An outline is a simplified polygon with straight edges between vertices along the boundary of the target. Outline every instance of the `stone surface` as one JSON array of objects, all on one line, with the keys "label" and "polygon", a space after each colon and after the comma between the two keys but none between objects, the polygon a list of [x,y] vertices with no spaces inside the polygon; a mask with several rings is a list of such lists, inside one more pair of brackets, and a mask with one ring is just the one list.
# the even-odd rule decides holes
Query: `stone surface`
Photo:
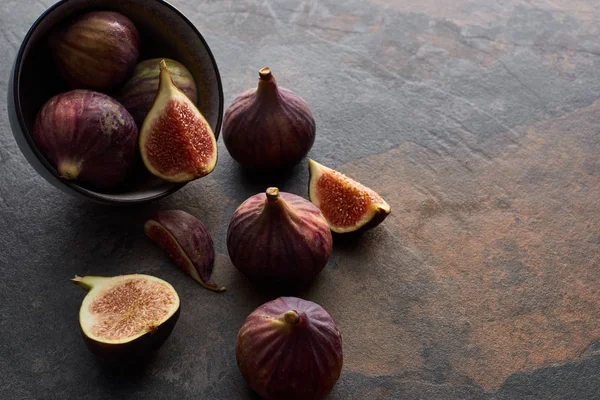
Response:
[{"label": "stone surface", "polygon": [[[310,156],[371,186],[389,202],[393,212],[381,226],[355,240],[336,240],[333,258],[312,287],[299,295],[322,304],[338,323],[344,338],[345,368],[329,399],[600,399],[600,304],[600,11],[592,0],[427,0],[215,1],[171,0],[197,25],[213,50],[222,75],[227,106],[238,93],[255,85],[257,69],[268,64],[281,84],[303,96],[312,107],[317,124],[317,139]],[[108,398],[255,399],[237,370],[234,353],[235,334],[249,312],[276,294],[259,292],[231,266],[225,244],[226,228],[233,211],[243,200],[271,185],[306,197],[308,170],[301,165],[287,178],[253,181],[231,160],[220,140],[220,158],[215,172],[166,199],[132,209],[97,206],[64,195],[37,176],[16,147],[6,116],[6,99],[2,95],[0,126],[0,365],[0,399],[104,399]],[[154,361],[143,370],[119,373],[101,368],[85,348],[77,327],[77,312],[84,293],[68,281],[75,274],[113,275],[134,272],[154,274],[174,284],[182,299],[182,313],[177,327]],[[223,295],[206,291],[183,273],[143,234],[143,222],[159,209],[181,208],[199,217],[214,237],[217,254],[215,280],[229,288]],[[5,94],[9,69],[26,30],[53,0],[30,2],[7,0],[0,3],[1,89]]]}]

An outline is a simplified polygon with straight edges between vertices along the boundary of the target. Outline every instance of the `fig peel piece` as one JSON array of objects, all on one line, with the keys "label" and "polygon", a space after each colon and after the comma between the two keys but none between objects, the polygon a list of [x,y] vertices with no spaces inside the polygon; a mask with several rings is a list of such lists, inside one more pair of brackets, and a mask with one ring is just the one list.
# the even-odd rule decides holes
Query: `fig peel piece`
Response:
[{"label": "fig peel piece", "polygon": [[309,198],[321,211],[326,219],[332,231],[338,233],[344,233],[367,230],[379,225],[391,211],[389,204],[376,192],[339,172],[333,170],[310,159],[309,164],[310,181],[309,186]]},{"label": "fig peel piece", "polygon": [[202,223],[192,215],[182,210],[169,210],[159,212],[155,217],[147,221],[144,227],[146,235],[163,249],[178,266],[204,287],[215,292],[223,292],[227,288],[219,286],[212,281],[211,277],[214,265],[215,253],[212,238]]},{"label": "fig peel piece", "polygon": [[113,277],[88,276],[84,277],[77,276],[71,281],[89,291],[82,303],[79,315],[79,323],[87,347],[102,360],[109,363],[130,364],[145,360],[164,343],[173,329],[179,316],[180,302],[177,292],[168,282],[152,276],[140,274],[133,274]]}]

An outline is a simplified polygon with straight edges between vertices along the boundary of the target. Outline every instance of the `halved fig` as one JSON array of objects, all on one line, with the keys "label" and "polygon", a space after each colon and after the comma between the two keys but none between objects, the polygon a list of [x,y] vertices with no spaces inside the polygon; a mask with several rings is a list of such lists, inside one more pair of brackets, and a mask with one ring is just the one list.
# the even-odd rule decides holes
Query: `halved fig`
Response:
[{"label": "halved fig", "polygon": [[148,359],[165,341],[172,331],[178,319],[180,311],[180,302],[178,294],[168,282],[152,276],[140,274],[132,274],[113,277],[104,277],[96,276],[76,277],[71,280],[89,292],[82,302],[79,315],[79,323],[87,347],[102,360],[109,363],[130,364]]},{"label": "halved fig", "polygon": [[154,175],[165,180],[173,182],[187,182],[207,175],[214,170],[217,160],[217,146],[215,136],[210,126],[204,117],[187,95],[175,86],[173,82],[164,59],[160,61],[159,88],[156,98],[141,127],[139,141],[141,155],[146,168]]},{"label": "halved fig", "polygon": [[390,206],[376,192],[343,174],[309,159],[309,171],[310,175],[309,190],[309,198],[321,211],[333,232],[344,233],[370,229],[381,223],[391,211]]},{"label": "halved fig", "polygon": [[197,218],[182,210],[168,210],[160,212],[145,223],[144,229],[147,236],[161,247],[180,268],[207,289],[217,292],[222,292],[226,289],[215,284],[211,278],[214,265],[215,253],[212,238],[204,226]]}]

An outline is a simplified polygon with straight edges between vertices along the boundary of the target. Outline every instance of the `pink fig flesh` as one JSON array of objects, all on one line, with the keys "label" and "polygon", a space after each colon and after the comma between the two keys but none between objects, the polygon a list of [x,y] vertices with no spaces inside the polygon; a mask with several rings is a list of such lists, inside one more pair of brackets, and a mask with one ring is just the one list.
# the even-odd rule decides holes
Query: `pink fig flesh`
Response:
[{"label": "pink fig flesh", "polygon": [[215,253],[212,239],[203,224],[196,218],[190,214],[181,210],[169,210],[159,212],[155,217],[147,221],[144,228],[147,236],[161,247],[180,268],[207,289],[218,292],[222,292],[226,290],[213,282],[211,277],[214,267]]}]

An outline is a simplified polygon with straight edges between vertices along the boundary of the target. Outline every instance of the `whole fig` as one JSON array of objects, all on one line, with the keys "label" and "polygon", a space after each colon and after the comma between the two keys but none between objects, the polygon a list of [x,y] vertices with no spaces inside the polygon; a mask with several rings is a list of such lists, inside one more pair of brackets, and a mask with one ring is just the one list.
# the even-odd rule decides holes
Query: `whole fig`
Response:
[{"label": "whole fig", "polygon": [[[132,75],[125,84],[118,97],[119,100],[131,114],[140,128],[145,118],[152,106],[158,91],[160,70],[159,65],[161,58],[156,58],[139,62],[134,70]],[[165,62],[175,86],[184,93],[193,103],[197,105],[197,88],[193,77],[189,70],[182,64],[174,60],[166,58],[162,58]]]},{"label": "whole fig", "polygon": [[327,222],[318,208],[308,201],[299,196],[284,192],[280,193],[277,188],[267,188],[266,194],[262,193],[252,196],[240,205],[233,215],[228,228],[227,243],[230,258],[234,266],[251,280],[263,284],[274,284],[293,288],[306,285],[323,269],[327,262],[332,250],[332,236]]},{"label": "whole fig", "polygon": [[130,172],[136,159],[138,131],[133,119],[124,107],[112,98],[102,93],[86,90],[73,90],[53,97],[45,103],[37,115],[34,127],[33,138],[37,147],[57,169],[59,177],[69,180],[77,179],[98,188],[111,188],[123,182]]},{"label": "whole fig", "polygon": [[251,388],[267,400],[321,400],[328,394],[339,378],[343,364],[342,338],[338,328],[329,314],[316,303],[293,297],[281,297],[259,307],[248,316],[238,333],[236,347],[236,356],[239,369]]},{"label": "whole fig", "polygon": [[133,71],[140,53],[140,35],[132,21],[120,13],[109,11],[92,11],[81,16],[67,26],[54,32],[50,37],[50,44],[59,71],[71,88],[83,88],[101,91],[108,91],[120,85]]},{"label": "whole fig", "polygon": [[259,71],[258,87],[247,91],[236,98],[225,112],[223,124],[223,137],[225,145],[233,159],[249,169],[274,172],[280,169],[287,169],[292,167],[305,157],[315,141],[315,122],[307,103],[299,96],[290,90],[278,87],[269,68],[265,67]]}]

